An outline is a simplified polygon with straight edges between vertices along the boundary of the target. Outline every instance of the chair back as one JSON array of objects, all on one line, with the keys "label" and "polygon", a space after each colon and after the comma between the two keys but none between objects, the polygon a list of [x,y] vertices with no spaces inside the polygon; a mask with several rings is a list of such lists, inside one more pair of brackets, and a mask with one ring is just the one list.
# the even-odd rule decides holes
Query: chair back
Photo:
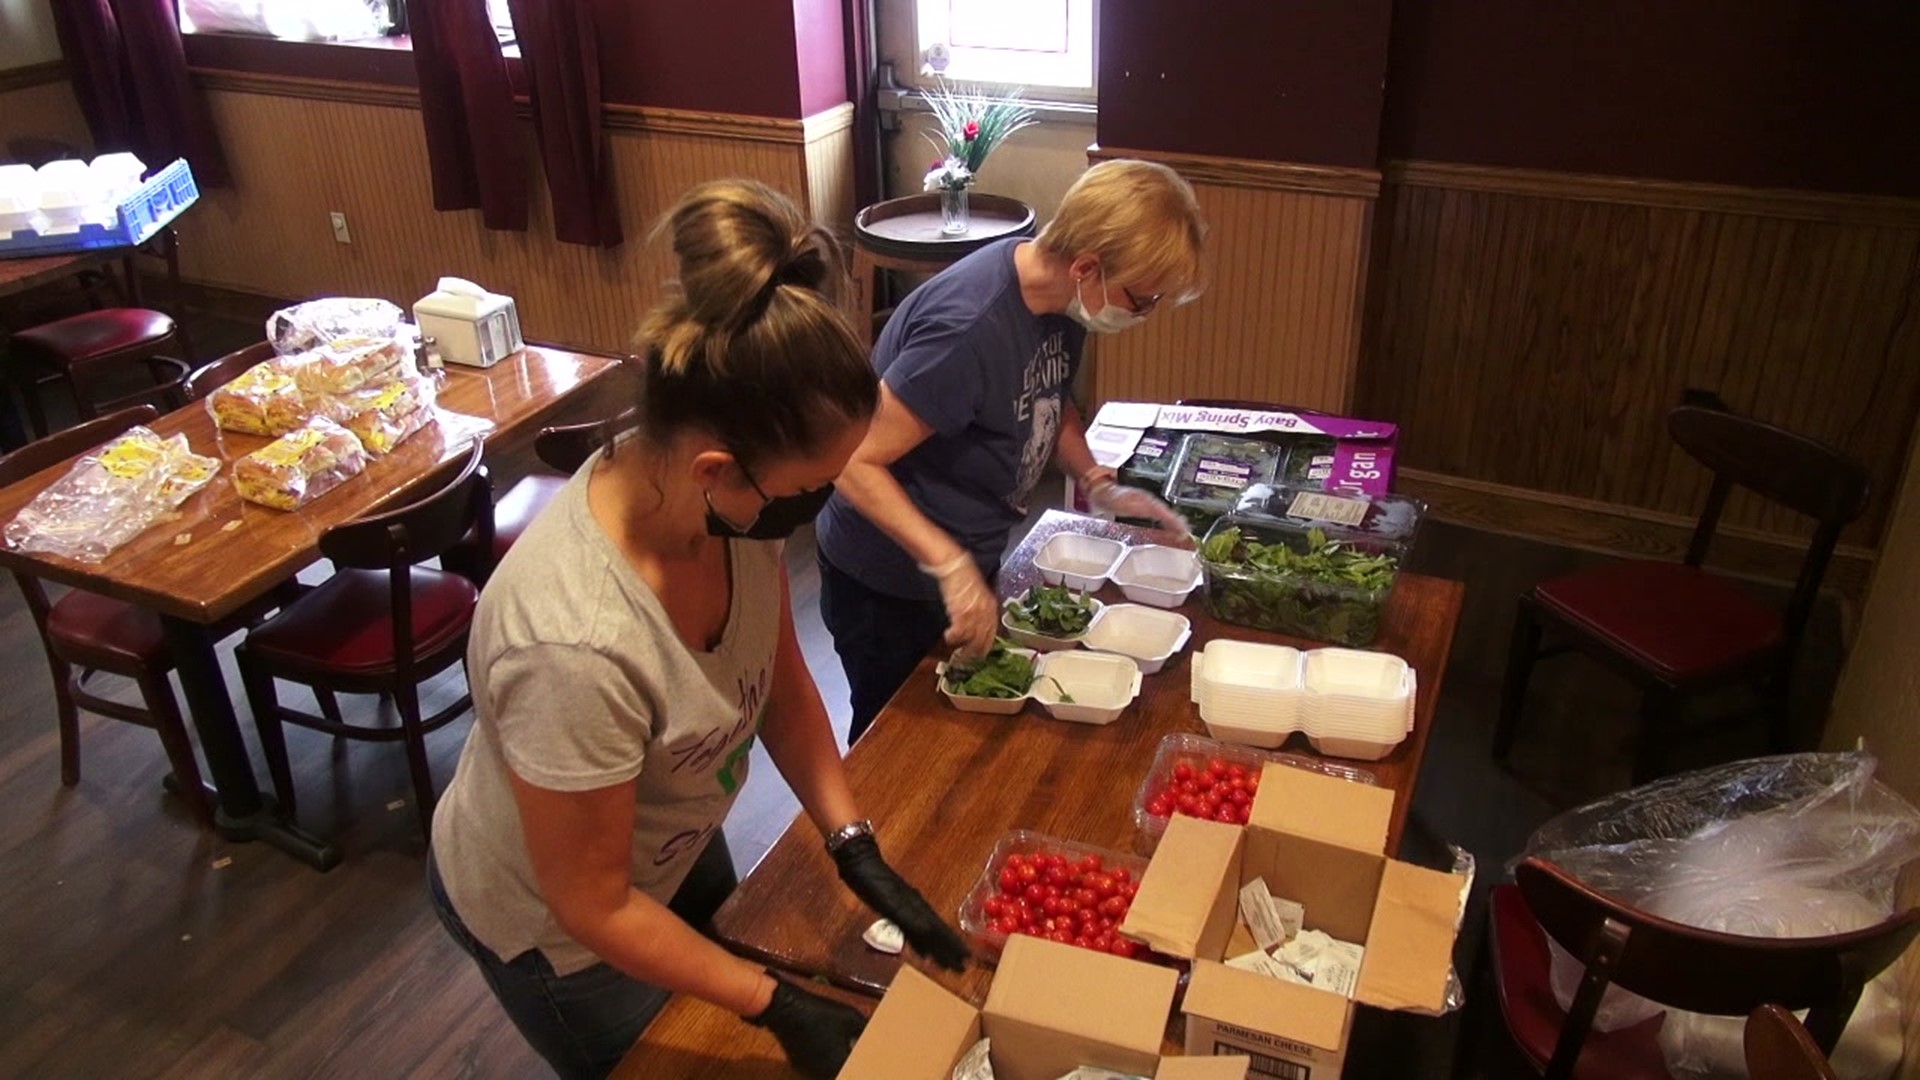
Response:
[{"label": "chair back", "polygon": [[603,446],[616,418],[565,425],[547,426],[535,438],[535,453],[544,465],[569,476],[578,471],[592,454]]},{"label": "chair back", "polygon": [[1767,423],[1707,405],[1685,403],[1668,413],[1668,428],[1673,441],[1715,475],[1684,561],[1698,567],[1705,559],[1727,499],[1735,486],[1743,487],[1776,504],[1816,519],[1818,523],[1784,615],[1786,644],[1791,656],[1803,632],[1820,584],[1843,529],[1864,512],[1870,489],[1866,468],[1824,444]]},{"label": "chair back", "polygon": [[457,470],[452,480],[412,503],[329,528],[319,539],[320,553],[340,567],[397,570],[436,558],[460,541],[471,529],[477,534],[481,551],[492,551],[493,518],[490,486],[481,467],[483,443],[477,438],[466,456],[448,466]]},{"label": "chair back", "polygon": [[1900,912],[1879,925],[1850,933],[1806,938],[1760,938],[1692,928],[1630,908],[1581,884],[1558,865],[1530,857],[1515,867],[1515,880],[1534,917],[1549,936],[1586,965],[1586,974],[1570,1008],[1554,1061],[1558,1063],[1571,1046],[1568,1068],[1576,1057],[1609,982],[1669,1007],[1713,1015],[1745,1015],[1761,1004],[1778,1004],[1793,1009],[1810,1009],[1807,1026],[1818,1045],[1830,1054],[1866,983],[1897,959],[1920,931],[1920,908]]},{"label": "chair back", "polygon": [[[7,487],[97,446],[157,417],[158,411],[154,405],[144,404],[122,409],[63,430],[31,443],[0,458],[0,487]],[[50,603],[40,579],[15,570],[14,576],[45,644],[46,626]]]},{"label": "chair back", "polygon": [[1837,1080],[1835,1071],[1806,1029],[1792,1013],[1777,1005],[1768,1004],[1755,1009],[1749,1016],[1744,1033],[1744,1057],[1751,1080]]},{"label": "chair back", "polygon": [[187,402],[201,401],[215,390],[229,383],[249,369],[276,356],[271,342],[262,341],[230,353],[193,371],[182,383],[182,390]]}]

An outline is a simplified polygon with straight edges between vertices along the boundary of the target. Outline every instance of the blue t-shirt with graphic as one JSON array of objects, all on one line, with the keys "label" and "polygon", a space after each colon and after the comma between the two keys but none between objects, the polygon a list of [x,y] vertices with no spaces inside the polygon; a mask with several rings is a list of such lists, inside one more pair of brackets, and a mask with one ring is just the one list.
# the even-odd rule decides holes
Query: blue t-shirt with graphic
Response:
[{"label": "blue t-shirt with graphic", "polygon": [[[1028,496],[1053,456],[1065,405],[1084,344],[1085,329],[1063,315],[1035,315],[1022,299],[1014,261],[1018,238],[997,242],[972,253],[910,294],[896,311],[874,347],[872,364],[896,397],[933,429],[933,434],[890,467],[920,511],[967,548],[984,567],[996,566],[1012,527],[1026,517]],[[878,592],[906,598],[938,599],[938,587],[908,555],[837,493],[816,521],[820,550],[835,567]]]}]

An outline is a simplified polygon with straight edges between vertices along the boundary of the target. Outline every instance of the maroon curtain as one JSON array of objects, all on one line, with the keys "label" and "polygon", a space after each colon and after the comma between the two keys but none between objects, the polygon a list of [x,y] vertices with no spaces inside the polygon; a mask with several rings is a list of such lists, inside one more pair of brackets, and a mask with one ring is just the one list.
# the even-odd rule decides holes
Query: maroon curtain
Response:
[{"label": "maroon curtain", "polygon": [[409,0],[408,16],[432,180],[433,204],[440,211],[480,208],[485,226],[495,229],[525,231],[528,223],[529,193],[523,146],[516,127],[511,82],[484,0]]},{"label": "maroon curtain", "polygon": [[855,105],[853,136],[856,211],[882,199],[881,132],[875,83],[874,0],[845,0],[844,17],[846,44],[848,97]]},{"label": "maroon curtain", "polygon": [[538,141],[551,196],[556,235],[563,242],[611,248],[622,241],[622,229],[614,201],[609,156],[602,126],[600,58],[592,4],[583,0],[508,0],[526,74]]},{"label": "maroon curtain", "polygon": [[76,96],[99,151],[131,151],[154,169],[182,156],[190,162],[198,184],[206,188],[229,183],[228,168],[203,101],[192,90],[173,0],[58,0],[50,6]]}]

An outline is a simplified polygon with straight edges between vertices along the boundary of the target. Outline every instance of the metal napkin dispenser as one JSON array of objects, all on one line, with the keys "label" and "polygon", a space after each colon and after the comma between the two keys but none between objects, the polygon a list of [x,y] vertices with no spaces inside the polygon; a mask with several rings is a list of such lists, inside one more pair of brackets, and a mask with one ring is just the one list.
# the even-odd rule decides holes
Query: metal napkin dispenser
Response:
[{"label": "metal napkin dispenser", "polygon": [[430,366],[440,362],[485,368],[523,349],[524,342],[513,298],[489,292],[472,282],[456,277],[442,277],[435,291],[413,304],[413,314],[425,343]]}]

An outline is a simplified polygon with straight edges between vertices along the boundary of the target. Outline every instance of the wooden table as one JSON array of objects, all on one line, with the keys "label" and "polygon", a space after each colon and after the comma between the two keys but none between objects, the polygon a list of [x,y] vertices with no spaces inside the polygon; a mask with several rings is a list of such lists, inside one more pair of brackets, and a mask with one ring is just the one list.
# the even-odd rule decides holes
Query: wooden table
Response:
[{"label": "wooden table", "polygon": [[99,250],[10,259],[0,258],[0,297],[24,291],[76,274],[92,266],[106,264],[124,256],[129,256],[131,252],[121,249]]},{"label": "wooden table", "polygon": [[[863,811],[872,818],[888,861],[950,920],[984,867],[993,844],[1007,832],[1018,827],[1119,850],[1133,850],[1132,799],[1164,734],[1205,731],[1190,700],[1189,655],[1219,636],[1308,646],[1315,644],[1215,621],[1202,610],[1197,596],[1182,612],[1194,621],[1193,639],[1162,673],[1147,677],[1140,698],[1113,724],[1096,727],[1052,720],[1033,708],[1008,718],[955,711],[937,692],[931,657],[902,688],[846,759],[850,782]],[[859,935],[876,918],[842,885],[813,825],[802,816],[794,822],[715,916],[716,935],[732,950],[770,965],[872,994],[884,992],[901,960],[868,950]],[[1359,764],[1396,793],[1388,850],[1398,850],[1465,593],[1457,582],[1403,573],[1388,607],[1375,648],[1405,657],[1420,675],[1414,731],[1388,758]],[[1064,529],[1134,540],[1139,529],[1050,510],[1004,565],[999,584],[1002,596],[1017,594],[1038,579],[1031,560],[1044,540]],[[975,1004],[983,1001],[990,974],[977,964],[961,977],[930,970],[929,974]],[[1312,755],[1303,738],[1296,735],[1287,750]],[[1111,587],[1099,595],[1110,602],[1125,599]]]},{"label": "wooden table", "polygon": [[862,335],[872,335],[879,275],[885,269],[930,276],[985,245],[1011,236],[1033,236],[1037,216],[1031,206],[1005,196],[970,193],[970,226],[966,233],[947,236],[940,231],[943,223],[940,193],[925,193],[887,200],[862,209],[855,217],[851,312]]},{"label": "wooden table", "polygon": [[[134,603],[160,614],[218,796],[215,825],[230,840],[264,839],[323,870],[339,862],[332,844],[303,832],[261,795],[247,756],[208,627],[319,560],[318,539],[327,528],[366,515],[410,493],[422,480],[460,456],[476,433],[493,440],[540,426],[568,398],[619,367],[617,359],[533,347],[489,369],[451,368],[439,395],[440,408],[451,415],[407,439],[394,453],[375,459],[364,473],[295,513],[281,512],[241,501],[230,481],[231,461],[266,445],[268,439],[219,431],[205,408],[196,404],[162,416],[151,427],[162,436],[184,434],[195,451],[222,460],[221,475],[180,507],[178,517],[158,524],[97,564],[0,547],[0,566]],[[0,522],[9,522],[25,504],[69,469],[70,460],[0,491]]]}]

